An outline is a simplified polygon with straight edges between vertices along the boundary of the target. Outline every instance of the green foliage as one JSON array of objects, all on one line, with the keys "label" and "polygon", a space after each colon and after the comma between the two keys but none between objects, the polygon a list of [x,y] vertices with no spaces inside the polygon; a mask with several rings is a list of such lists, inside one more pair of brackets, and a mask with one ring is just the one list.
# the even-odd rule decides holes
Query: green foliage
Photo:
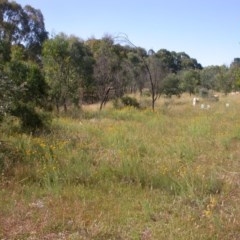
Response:
[{"label": "green foliage", "polygon": [[11,62],[16,62],[25,61],[27,60],[24,46],[22,45],[13,45],[11,48]]},{"label": "green foliage", "polygon": [[[18,81],[16,82],[14,78],[10,78],[14,75],[11,75],[4,72],[2,72],[0,78],[0,118],[3,118],[6,114],[11,113],[15,106],[21,102],[25,102],[26,104],[26,90],[24,87],[24,82]],[[28,99],[28,101],[30,101],[34,100],[34,98],[32,99]],[[21,76],[20,72],[18,76]],[[17,74],[16,72],[16,76],[17,78]],[[21,77],[18,78],[21,79]]]},{"label": "green foliage", "polygon": [[235,59],[231,65],[230,68],[229,73],[230,71],[229,76],[230,74],[229,79],[230,79],[232,84],[232,88],[235,90],[239,90],[240,88],[240,64],[239,59]]},{"label": "green foliage", "polygon": [[216,78],[219,71],[219,68],[216,66],[210,66],[205,68],[201,71],[200,76],[201,86],[207,89],[211,89],[215,90],[217,87],[217,80]]},{"label": "green foliage", "polygon": [[130,107],[140,108],[140,105],[136,98],[128,96],[123,96],[121,99],[122,103],[126,106],[132,106]]},{"label": "green foliage", "polygon": [[27,103],[28,102],[34,102],[34,104],[39,105],[44,104],[44,100],[46,99],[48,87],[46,83],[43,75],[40,69],[37,65],[23,62],[21,61],[12,61],[5,65],[6,71],[7,76],[8,74],[8,78],[12,80],[17,88],[21,88],[23,91],[19,95],[15,95],[14,97],[16,102],[22,101]]},{"label": "green foliage", "polygon": [[60,34],[49,40],[44,43],[43,52],[43,57],[44,69],[46,80],[50,87],[50,94],[52,102],[54,102],[56,106],[58,111],[60,106],[64,106],[64,110],[67,111],[67,102],[73,103],[78,106],[82,97],[81,95],[82,89],[87,85],[92,85],[87,82],[91,81],[92,67],[93,62],[90,54],[88,50],[84,45],[78,38],[74,37],[69,37],[63,34]]},{"label": "green foliage", "polygon": [[[6,44],[11,45],[15,45],[22,44],[26,47],[26,51],[28,59],[32,60],[39,63],[39,56],[41,53],[41,47],[43,42],[48,38],[48,34],[45,29],[44,21],[43,16],[40,10],[35,9],[29,5],[23,7],[19,4],[15,2],[5,0],[0,2],[1,15],[4,16],[0,24],[1,26],[1,38]],[[4,58],[9,60],[9,56],[5,55],[8,58]]]},{"label": "green foliage", "polygon": [[28,68],[27,80],[26,82],[27,96],[28,100],[30,100],[34,101],[36,105],[44,107],[46,104],[47,95],[49,88],[46,82],[42,72],[37,65],[30,65]]},{"label": "green foliage", "polygon": [[190,95],[195,93],[197,89],[197,85],[198,87],[200,83],[200,75],[199,71],[193,70],[185,70],[181,72],[180,71],[180,75],[181,83],[180,84],[182,89],[184,92],[188,92]]},{"label": "green foliage", "polygon": [[48,39],[48,33],[45,29],[44,17],[39,9],[36,9],[29,5],[26,5],[23,9],[27,17],[28,25],[28,31],[26,37],[25,36],[26,41],[25,46],[26,44],[26,52],[29,59],[30,60],[41,64],[41,60],[38,58],[41,56],[42,50],[42,46],[44,42],[44,41]]},{"label": "green foliage", "polygon": [[[9,79],[14,81],[17,87],[25,87],[25,91],[21,99],[27,102],[32,97],[38,106],[42,102],[42,97],[48,88],[51,104],[56,106],[58,112],[62,106],[66,112],[71,104],[77,106],[84,102],[95,102],[101,100],[101,109],[109,99],[119,98],[129,93],[141,92],[145,88],[150,89],[152,110],[154,109],[156,100],[163,93],[169,97],[173,95],[179,96],[184,91],[194,94],[199,85],[204,88],[229,93],[234,87],[236,91],[239,87],[238,69],[239,65],[239,59],[235,58],[229,69],[225,66],[214,66],[203,68],[197,61],[184,52],[177,52],[160,49],[156,53],[152,50],[147,51],[141,47],[137,47],[124,37],[129,45],[125,46],[114,41],[120,40],[107,34],[101,39],[89,39],[85,42],[77,37],[73,36],[67,36],[63,32],[48,40],[48,34],[45,29],[44,18],[40,10],[35,9],[29,5],[23,7],[18,3],[5,0],[0,3],[1,14],[4,16],[1,24],[0,57],[1,70],[8,72]],[[114,89],[111,96],[108,89]],[[39,68],[32,66],[33,61]],[[164,80],[167,74],[171,75]],[[43,66],[44,76],[41,72]]]},{"label": "green foliage", "polygon": [[1,106],[0,113],[0,118],[9,113],[13,114],[21,119],[23,128],[27,127],[32,128],[43,126],[42,117],[38,116],[36,109],[38,106],[44,107],[47,94],[47,86],[43,75],[40,68],[40,58],[42,42],[47,39],[47,32],[45,31],[44,20],[41,11],[37,10],[30,6],[23,7],[15,2],[10,2],[5,0],[0,3],[0,7],[3,21],[0,23],[1,27],[0,62],[1,66],[0,67],[1,74],[0,79],[0,102]]},{"label": "green foliage", "polygon": [[180,84],[180,78],[175,74],[170,74],[164,79],[163,86],[163,90],[162,92],[168,97],[172,97],[173,95],[180,96],[182,92],[182,90]]},{"label": "green foliage", "polygon": [[49,118],[46,122],[46,117],[36,108],[40,107],[44,107],[45,105],[47,94],[47,86],[44,78],[38,66],[34,64],[27,64],[21,61],[12,61],[5,65],[5,70],[2,74],[0,85],[0,99],[1,107],[0,116],[2,117],[8,113],[12,114],[20,119],[23,129],[27,129],[31,131],[41,128],[48,125]]},{"label": "green foliage", "polygon": [[0,39],[0,68],[2,69],[3,64],[8,61],[10,60],[11,48],[11,47],[10,43],[4,40]]},{"label": "green foliage", "polygon": [[157,56],[165,66],[166,67],[171,71],[175,73],[179,70],[178,62],[177,62],[175,58],[177,56],[173,53],[175,52],[171,52],[165,49],[160,49],[156,54]]},{"label": "green foliage", "polygon": [[201,64],[198,63],[196,59],[190,58],[191,57],[184,52],[181,52],[177,53],[173,51],[174,52],[171,52],[165,49],[160,49],[156,54],[156,55],[161,61],[168,70],[173,73],[177,73],[181,71],[187,70],[191,70],[202,69],[202,68]]},{"label": "green foliage", "polygon": [[33,104],[16,104],[14,108],[13,109],[12,108],[10,113],[15,116],[19,118],[21,122],[21,125],[23,130],[27,130],[31,132],[35,132],[36,130],[43,129],[47,129],[49,126],[50,119],[50,115],[46,113],[39,111],[37,111]]},{"label": "green foliage", "polygon": [[99,48],[97,50],[94,54],[95,61],[94,68],[94,76],[98,98],[100,99],[101,103],[100,110],[103,107],[109,98],[109,90],[114,88],[114,95],[110,98],[117,97],[121,97],[123,94],[123,90],[125,86],[126,82],[128,78],[128,69],[124,67],[128,65],[126,64],[123,67],[122,64],[126,63],[123,59],[124,52],[122,53],[121,49],[118,45],[114,45],[112,37],[107,36],[101,40],[99,44]]}]

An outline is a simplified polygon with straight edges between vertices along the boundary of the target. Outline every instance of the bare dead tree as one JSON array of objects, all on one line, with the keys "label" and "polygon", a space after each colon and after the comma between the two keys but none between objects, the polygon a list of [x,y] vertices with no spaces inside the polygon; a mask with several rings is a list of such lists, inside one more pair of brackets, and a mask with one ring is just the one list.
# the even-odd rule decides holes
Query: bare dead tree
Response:
[{"label": "bare dead tree", "polygon": [[[139,51],[139,55],[144,66],[146,70],[147,74],[149,78],[151,89],[152,108],[153,112],[155,108],[155,103],[158,97],[157,91],[156,80],[155,81],[151,72],[149,64],[145,58],[144,58],[143,54]],[[122,33],[121,33],[114,38],[114,39],[120,43],[129,45],[131,47],[137,50],[139,49],[136,45],[131,42],[126,34]]]}]

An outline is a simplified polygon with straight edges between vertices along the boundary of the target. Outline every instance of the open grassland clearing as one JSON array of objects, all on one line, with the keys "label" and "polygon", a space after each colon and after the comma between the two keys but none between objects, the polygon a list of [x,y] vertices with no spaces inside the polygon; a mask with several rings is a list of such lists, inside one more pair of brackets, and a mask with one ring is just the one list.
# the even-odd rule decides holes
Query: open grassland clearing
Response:
[{"label": "open grassland clearing", "polygon": [[[60,117],[54,119],[50,134],[27,135],[17,131],[17,125],[6,123],[2,124],[1,143],[0,220],[0,239],[139,239],[143,240],[156,239],[240,239],[240,213],[239,204],[240,192],[239,188],[240,182],[240,95],[221,97],[219,102],[210,103],[210,109],[200,109],[199,105],[193,107],[189,96],[170,99],[160,99],[154,112],[148,109],[142,110],[131,108],[114,109],[109,105],[100,112],[93,107],[84,109],[80,118]],[[224,104],[229,102],[229,108]]]}]

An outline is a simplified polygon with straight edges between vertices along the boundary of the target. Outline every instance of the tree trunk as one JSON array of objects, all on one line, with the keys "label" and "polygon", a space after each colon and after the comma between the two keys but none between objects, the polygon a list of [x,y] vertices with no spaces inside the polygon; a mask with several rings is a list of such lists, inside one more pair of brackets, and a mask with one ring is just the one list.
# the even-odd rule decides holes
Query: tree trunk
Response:
[{"label": "tree trunk", "polygon": [[110,86],[105,93],[104,97],[103,98],[100,105],[100,110],[102,110],[103,105],[105,105],[108,99],[108,97],[109,93],[111,89]]}]

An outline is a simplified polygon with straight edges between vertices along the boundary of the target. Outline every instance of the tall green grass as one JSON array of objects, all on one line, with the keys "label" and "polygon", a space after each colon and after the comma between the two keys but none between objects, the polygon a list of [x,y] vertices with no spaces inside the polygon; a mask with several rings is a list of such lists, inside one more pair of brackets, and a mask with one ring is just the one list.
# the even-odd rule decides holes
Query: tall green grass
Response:
[{"label": "tall green grass", "polygon": [[[198,107],[193,108],[189,98],[175,99],[167,105],[160,101],[155,112],[147,109],[139,110],[129,107],[118,109],[106,108],[101,111],[85,110],[78,118],[65,116],[54,119],[50,132],[37,135],[29,135],[16,131],[12,131],[7,123],[2,124],[2,133],[0,149],[1,173],[0,207],[2,228],[0,238],[27,239],[32,237],[41,238],[50,234],[71,239],[236,239],[239,235],[238,225],[240,213],[237,207],[237,200],[240,195],[238,176],[240,136],[240,121],[238,115],[238,99],[231,99],[230,108],[226,109],[221,101],[207,110],[202,110]],[[8,230],[18,223],[25,212],[22,230],[8,235]],[[17,129],[17,123],[13,123],[14,129]],[[31,225],[27,219],[32,219]]]}]

